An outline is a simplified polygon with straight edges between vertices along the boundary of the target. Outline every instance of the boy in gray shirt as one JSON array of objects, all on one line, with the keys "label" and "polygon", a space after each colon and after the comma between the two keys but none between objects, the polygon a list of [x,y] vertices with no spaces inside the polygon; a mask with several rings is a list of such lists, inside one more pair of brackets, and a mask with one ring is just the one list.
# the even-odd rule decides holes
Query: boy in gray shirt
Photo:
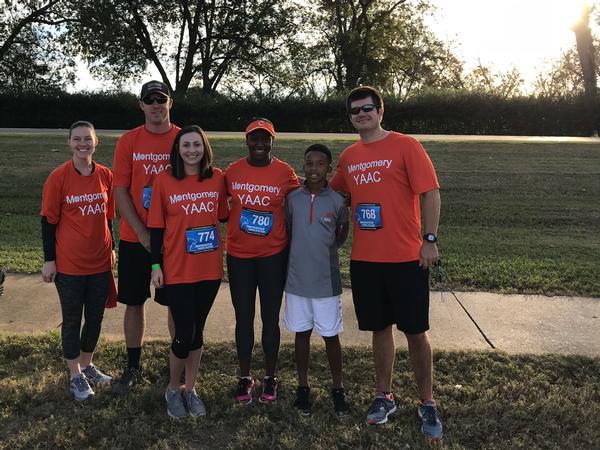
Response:
[{"label": "boy in gray shirt", "polygon": [[328,148],[321,144],[314,144],[306,149],[304,156],[304,171],[306,179],[302,187],[288,194],[286,201],[286,222],[290,239],[288,274],[285,288],[286,298],[284,321],[286,328],[295,333],[295,352],[299,386],[294,406],[304,415],[311,415],[310,390],[308,380],[308,371],[310,348],[310,338],[313,327],[324,339],[333,382],[332,395],[335,413],[340,417],[347,415],[349,411],[342,382],[342,356],[339,334],[343,329],[340,296],[342,292],[338,248],[345,242],[348,232],[348,211],[343,198],[329,187],[326,178],[331,169],[332,155]]}]

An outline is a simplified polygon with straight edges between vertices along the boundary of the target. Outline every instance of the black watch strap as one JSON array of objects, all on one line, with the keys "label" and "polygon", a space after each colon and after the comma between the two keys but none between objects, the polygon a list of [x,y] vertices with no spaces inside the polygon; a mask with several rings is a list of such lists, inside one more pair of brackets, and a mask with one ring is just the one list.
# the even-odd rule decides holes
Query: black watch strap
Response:
[{"label": "black watch strap", "polygon": [[436,235],[432,233],[425,233],[427,234],[423,235],[423,239],[427,242],[432,243],[436,243],[437,241],[438,240]]}]

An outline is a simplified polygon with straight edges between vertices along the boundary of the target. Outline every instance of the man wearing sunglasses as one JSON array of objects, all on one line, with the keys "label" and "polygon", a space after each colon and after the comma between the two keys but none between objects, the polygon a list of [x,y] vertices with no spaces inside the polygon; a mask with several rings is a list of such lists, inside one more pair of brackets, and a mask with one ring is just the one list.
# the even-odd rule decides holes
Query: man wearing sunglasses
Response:
[{"label": "man wearing sunglasses", "polygon": [[383,424],[398,409],[391,389],[395,350],[393,325],[403,332],[407,339],[410,358],[419,392],[418,414],[421,419],[423,434],[434,441],[442,438],[442,426],[432,394],[432,354],[427,331],[429,327],[429,300],[428,267],[438,261],[438,251],[436,246],[440,207],[439,185],[433,165],[420,143],[412,137],[383,129],[381,125],[384,113],[383,99],[378,91],[371,87],[361,86],[350,92],[346,104],[350,121],[360,136],[360,141],[346,148],[340,156],[337,170],[330,184],[334,190],[350,194],[354,221],[353,239],[350,271],[354,305],[360,329],[372,331],[376,381],[376,394],[367,414],[367,424]]},{"label": "man wearing sunglasses", "polygon": [[[126,305],[124,320],[124,330],[128,359],[127,365],[121,378],[112,385],[113,393],[126,394],[141,378],[141,349],[145,327],[145,302],[150,296],[151,257],[150,252],[150,234],[146,225],[152,190],[152,184],[157,174],[170,167],[170,155],[174,139],[180,128],[170,122],[170,110],[173,104],[168,86],[160,81],[152,80],[142,86],[139,105],[144,114],[144,124],[124,134],[117,142],[114,157],[114,193],[117,207],[121,217],[120,231],[118,275],[118,301]],[[157,291],[155,297],[156,302],[163,304],[161,291]],[[172,322],[169,314],[169,330]]]}]

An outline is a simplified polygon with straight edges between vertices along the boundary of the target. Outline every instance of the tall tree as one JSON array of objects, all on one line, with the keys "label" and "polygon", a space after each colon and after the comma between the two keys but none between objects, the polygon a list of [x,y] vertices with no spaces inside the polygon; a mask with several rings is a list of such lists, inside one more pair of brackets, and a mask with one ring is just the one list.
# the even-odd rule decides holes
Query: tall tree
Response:
[{"label": "tall tree", "polygon": [[57,28],[71,20],[65,0],[24,0],[17,2],[7,1],[0,3],[0,14],[2,18],[0,25],[0,77],[3,81],[1,88],[5,90],[15,90],[19,91],[32,90],[36,91],[60,88],[73,79],[73,60],[62,52],[60,41],[61,30]]},{"label": "tall tree", "polygon": [[573,28],[576,38],[576,42],[577,52],[579,56],[584,84],[584,92],[586,107],[588,114],[588,128],[590,132],[598,134],[600,124],[599,121],[598,95],[597,91],[596,62],[593,36],[589,24],[592,8],[587,2],[582,6],[581,16]]},{"label": "tall tree", "polygon": [[[333,79],[336,92],[343,92],[360,84],[375,84],[387,93],[404,96],[422,86],[420,81],[426,79],[431,83],[436,76],[450,80],[462,71],[461,63],[451,55],[447,48],[434,38],[433,33],[424,25],[424,18],[432,6],[425,0],[311,0],[312,22],[321,37],[315,44],[322,54],[321,68]],[[443,76],[444,67],[452,65],[456,69],[452,75],[453,70],[447,70]]]},{"label": "tall tree", "polygon": [[176,95],[183,95],[192,84],[198,84],[206,94],[214,92],[224,78],[239,64],[256,59],[276,49],[280,38],[290,33],[293,28],[292,15],[293,9],[287,0],[109,0],[101,2],[82,0],[77,8],[80,25],[71,28],[74,46],[92,66],[94,72],[103,74],[108,78],[119,80],[135,77],[151,63]]},{"label": "tall tree", "polygon": [[518,69],[514,67],[507,71],[494,72],[488,67],[479,62],[477,66],[470,72],[464,76],[463,88],[474,92],[478,92],[495,96],[502,98],[508,98],[522,95],[522,89],[524,81]]}]

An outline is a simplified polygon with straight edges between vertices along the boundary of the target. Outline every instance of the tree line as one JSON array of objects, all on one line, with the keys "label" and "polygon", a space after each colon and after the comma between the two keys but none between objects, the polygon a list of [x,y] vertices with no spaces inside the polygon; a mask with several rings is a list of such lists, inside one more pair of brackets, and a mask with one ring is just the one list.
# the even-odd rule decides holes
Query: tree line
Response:
[{"label": "tree line", "polygon": [[[140,81],[140,75],[152,65],[177,98],[185,98],[192,91],[235,99],[325,99],[341,94],[360,84],[375,84],[386,96],[401,100],[434,92],[468,91],[503,98],[514,98],[523,95],[523,79],[517,69],[495,72],[481,64],[468,72],[453,50],[453,44],[441,41],[426,25],[426,17],[434,12],[434,2],[429,0],[104,0],[4,0],[0,5],[0,92],[53,92],[64,89],[74,81],[77,60],[87,63],[93,75],[111,83],[118,92],[127,81]],[[589,22],[600,22],[594,10],[587,9],[574,30],[574,45],[548,70],[539,74],[533,88],[533,97],[558,98],[586,95],[591,109],[596,104],[598,44],[590,32]]]}]

